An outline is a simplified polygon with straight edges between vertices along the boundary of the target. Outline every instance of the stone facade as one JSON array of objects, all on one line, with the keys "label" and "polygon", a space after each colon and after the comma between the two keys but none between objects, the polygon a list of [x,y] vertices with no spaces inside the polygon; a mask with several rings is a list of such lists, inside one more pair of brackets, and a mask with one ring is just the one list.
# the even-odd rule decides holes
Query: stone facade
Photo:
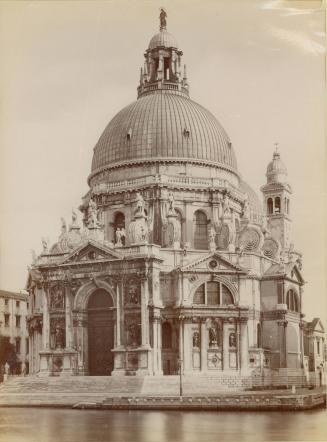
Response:
[{"label": "stone facade", "polygon": [[304,357],[302,300],[303,296],[302,258],[291,242],[290,198],[291,188],[287,181],[287,172],[277,150],[267,169],[267,183],[263,186],[264,208],[253,190],[240,178],[232,145],[225,131],[210,113],[190,100],[186,71],[181,69],[182,53],[164,25],[152,39],[146,53],[138,90],[138,100],[118,113],[106,128],[95,148],[91,174],[88,179],[90,190],[82,201],[83,226],[79,225],[75,212],[69,227],[63,219],[59,240],[51,247],[43,240],[43,252],[35,258],[30,270],[27,287],[30,295],[29,327],[31,347],[30,361],[31,371],[40,375],[172,375],[181,370],[186,375],[218,376],[223,386],[238,380],[239,385],[248,386],[251,380],[287,375],[287,370],[300,379],[304,377]]}]

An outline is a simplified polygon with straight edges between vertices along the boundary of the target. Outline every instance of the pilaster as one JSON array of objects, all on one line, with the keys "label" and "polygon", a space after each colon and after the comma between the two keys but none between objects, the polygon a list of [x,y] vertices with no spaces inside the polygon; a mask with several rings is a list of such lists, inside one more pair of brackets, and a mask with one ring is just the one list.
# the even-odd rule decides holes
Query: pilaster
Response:
[{"label": "pilaster", "polygon": [[229,322],[228,318],[224,318],[223,321],[223,370],[225,371],[229,370],[229,337],[228,330]]},{"label": "pilaster", "polygon": [[[50,326],[49,305],[49,289],[48,285],[44,285],[43,308],[43,337],[42,335],[43,341],[43,350],[49,350],[50,346]],[[33,344],[32,349],[34,346]]]},{"label": "pilaster", "polygon": [[286,368],[287,366],[287,358],[286,337],[286,333],[287,321],[283,319],[277,321],[278,327],[279,342],[280,362],[280,368]]},{"label": "pilaster", "polygon": [[205,373],[207,370],[207,351],[208,345],[206,323],[206,319],[202,319],[201,321],[200,330],[200,338],[201,348],[200,352],[201,356],[201,362],[200,367],[201,373]]},{"label": "pilaster", "polygon": [[248,318],[240,318],[240,323],[239,321],[240,329],[240,367],[241,371],[247,371],[248,369]]}]

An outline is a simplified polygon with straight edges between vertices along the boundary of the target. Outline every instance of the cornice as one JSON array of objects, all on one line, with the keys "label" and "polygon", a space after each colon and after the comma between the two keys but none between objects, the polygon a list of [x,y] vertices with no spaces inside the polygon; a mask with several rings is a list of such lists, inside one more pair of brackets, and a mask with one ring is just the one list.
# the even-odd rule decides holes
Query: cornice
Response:
[{"label": "cornice", "polygon": [[121,168],[147,164],[158,164],[156,163],[164,164],[168,163],[179,164],[186,164],[184,163],[192,164],[201,165],[209,167],[213,167],[217,169],[222,169],[227,171],[234,175],[237,179],[241,179],[239,173],[233,168],[223,163],[219,163],[214,161],[192,158],[186,158],[168,157],[164,158],[160,157],[154,157],[150,158],[145,158],[133,159],[122,161],[101,167],[95,170],[89,175],[86,182],[90,185],[91,179],[100,173],[117,169]]}]

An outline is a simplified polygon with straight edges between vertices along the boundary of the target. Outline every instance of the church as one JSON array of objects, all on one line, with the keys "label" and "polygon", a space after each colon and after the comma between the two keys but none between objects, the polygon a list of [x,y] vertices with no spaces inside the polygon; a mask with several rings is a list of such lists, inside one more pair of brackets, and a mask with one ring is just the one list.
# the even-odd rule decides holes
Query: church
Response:
[{"label": "church", "polygon": [[[104,130],[95,147],[88,183],[89,189],[79,208],[83,218],[80,224],[75,211],[68,225],[63,218],[57,242],[50,245],[44,239],[42,254],[34,257],[28,273],[29,312],[28,319],[30,373],[40,376],[152,376],[181,375],[217,377],[219,385],[227,386],[233,383],[242,388],[255,385],[307,384],[316,372],[323,373],[325,365],[325,337],[322,321],[305,322],[302,308],[305,282],[302,273],[302,256],[292,242],[292,190],[283,161],[277,147],[267,168],[260,197],[241,179],[232,142],[222,126],[208,110],[191,100],[186,68],[182,60],[183,54],[174,36],[167,31],[167,14],[161,9],[159,32],[152,37],[144,54],[136,100],[117,113]],[[314,358],[319,346],[319,367]]]}]

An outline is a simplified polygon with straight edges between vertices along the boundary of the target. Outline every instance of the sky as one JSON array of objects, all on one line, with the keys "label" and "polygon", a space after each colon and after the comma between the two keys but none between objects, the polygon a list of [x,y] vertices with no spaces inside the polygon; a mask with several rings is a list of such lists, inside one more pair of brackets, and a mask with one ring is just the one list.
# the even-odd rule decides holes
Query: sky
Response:
[{"label": "sky", "polygon": [[159,10],[162,5],[167,11],[167,30],[175,36],[184,55],[183,62],[187,64],[191,98],[208,109],[216,116],[231,138],[242,177],[260,194],[260,186],[264,184],[266,168],[272,157],[275,142],[279,143],[281,157],[287,166],[289,181],[293,189],[291,212],[295,248],[303,253],[303,275],[305,279],[304,306],[308,319],[318,315],[326,321],[325,286],[326,240],[324,230],[326,224],[325,197],[326,184],[324,143],[325,99],[325,23],[320,1],[192,0],[114,0],[104,1],[0,1],[0,50],[1,56],[0,81],[0,214],[0,288],[15,291],[23,289],[26,283],[27,267],[31,262],[31,249],[41,252],[41,237],[48,237],[52,245],[60,234],[60,216],[70,221],[72,208],[77,208],[88,189],[86,179],[90,172],[93,149],[105,126],[120,109],[136,99],[136,89],[144,53],[149,41],[159,28]]}]

